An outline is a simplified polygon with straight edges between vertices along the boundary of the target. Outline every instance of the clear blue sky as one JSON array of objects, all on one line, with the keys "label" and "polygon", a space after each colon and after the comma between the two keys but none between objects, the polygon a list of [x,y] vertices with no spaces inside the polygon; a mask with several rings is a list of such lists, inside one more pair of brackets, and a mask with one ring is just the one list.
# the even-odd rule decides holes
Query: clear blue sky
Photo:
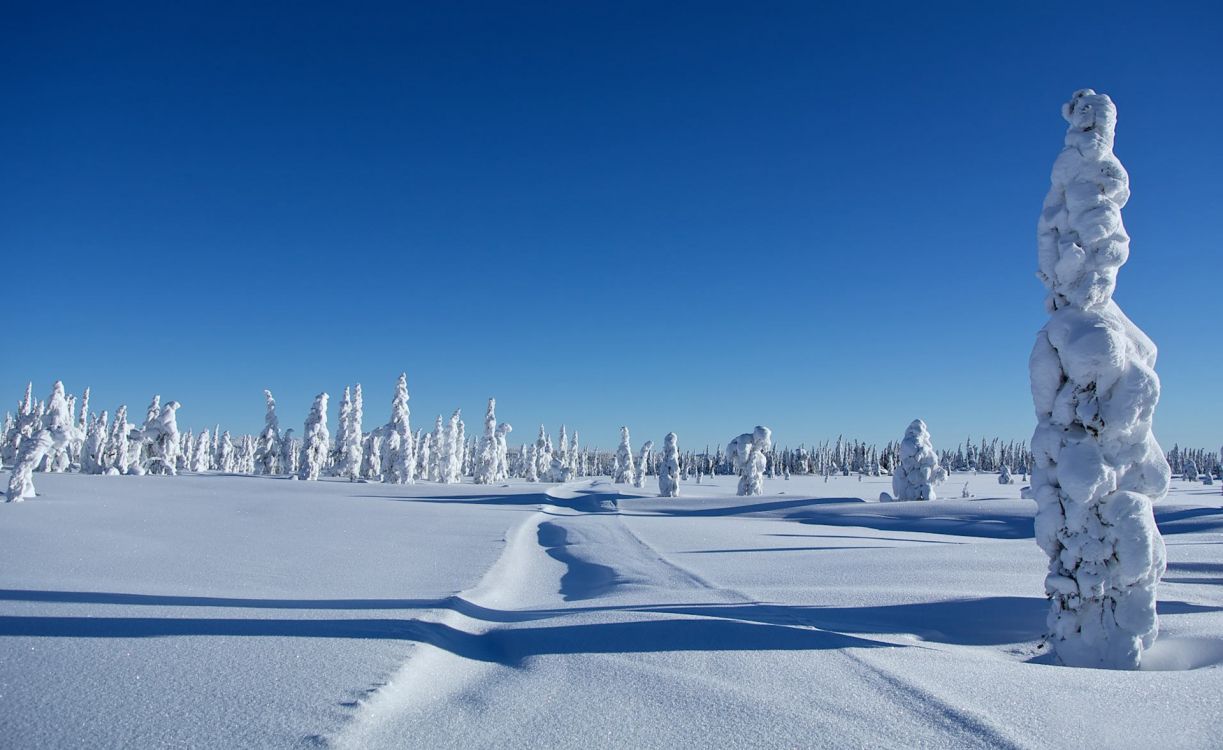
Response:
[{"label": "clear blue sky", "polygon": [[0,245],[8,339],[0,359],[0,393],[10,405],[30,378],[43,397],[56,377],[74,391],[91,384],[97,410],[125,402],[139,415],[153,392],[182,401],[181,425],[255,431],[262,423],[264,386],[278,395],[284,425],[299,427],[314,393],[364,383],[367,429],[386,420],[395,375],[408,371],[415,426],[461,405],[473,432],[491,394],[520,439],[564,422],[606,448],[626,423],[638,442],[676,429],[684,448],[719,442],[763,422],[787,445],[849,434],[879,441],[899,437],[912,417],[927,419],[938,445],[985,433],[1026,439],[1034,426],[1026,370],[1031,341],[1045,318],[1035,270],[1035,221],[1064,132],[1059,105],[1081,86],[1111,94],[1120,111],[1116,152],[1131,174],[1133,198],[1123,214],[1133,241],[1116,299],[1159,345],[1164,394],[1155,425],[1160,439],[1209,447],[1223,443],[1219,304],[1223,96],[1223,4],[1142,3],[886,4],[613,2],[609,3],[9,3],[0,31]]}]

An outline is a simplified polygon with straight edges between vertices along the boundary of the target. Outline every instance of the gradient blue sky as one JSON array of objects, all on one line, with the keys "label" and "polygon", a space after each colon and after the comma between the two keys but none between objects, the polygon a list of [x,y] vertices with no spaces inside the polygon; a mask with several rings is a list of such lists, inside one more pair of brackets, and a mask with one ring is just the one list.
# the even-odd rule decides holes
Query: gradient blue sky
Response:
[{"label": "gradient blue sky", "polygon": [[1033,426],[1026,357],[1044,317],[1035,269],[1035,222],[1064,130],[1058,107],[1078,87],[1110,93],[1119,106],[1117,153],[1131,174],[1133,197],[1123,216],[1134,240],[1116,299],[1159,345],[1164,394],[1155,425],[1162,442],[1220,445],[1219,275],[1223,5],[1216,3],[911,3],[559,3],[7,3],[0,29],[0,240],[8,337],[0,363],[0,395],[10,404],[30,378],[41,396],[58,377],[73,391],[92,385],[95,410],[125,402],[139,415],[153,392],[182,401],[182,426],[258,430],[267,386],[279,397],[283,425],[299,427],[314,393],[364,383],[367,429],[386,420],[395,375],[408,371],[415,426],[460,405],[473,432],[491,394],[520,439],[564,422],[606,448],[627,423],[638,442],[676,429],[686,449],[719,442],[763,422],[790,446],[845,434],[887,441],[920,415],[941,446],[984,433],[1027,439]]}]

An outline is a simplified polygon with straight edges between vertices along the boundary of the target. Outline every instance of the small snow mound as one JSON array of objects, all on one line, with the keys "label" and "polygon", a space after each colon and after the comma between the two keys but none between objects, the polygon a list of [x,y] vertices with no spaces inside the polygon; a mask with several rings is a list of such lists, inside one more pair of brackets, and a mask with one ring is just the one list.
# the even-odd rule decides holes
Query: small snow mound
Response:
[{"label": "small snow mound", "polygon": [[1215,666],[1223,663],[1223,640],[1203,637],[1186,637],[1174,638],[1162,637],[1143,652],[1140,669],[1144,671],[1183,671]]}]

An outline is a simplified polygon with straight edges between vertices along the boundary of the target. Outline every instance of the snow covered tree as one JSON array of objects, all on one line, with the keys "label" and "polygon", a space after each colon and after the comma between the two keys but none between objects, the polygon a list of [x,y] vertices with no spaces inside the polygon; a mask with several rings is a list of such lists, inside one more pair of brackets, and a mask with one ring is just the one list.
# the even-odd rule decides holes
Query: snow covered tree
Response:
[{"label": "snow covered tree", "polygon": [[1047,288],[1046,309],[1051,317],[1039,334],[1030,358],[1031,387],[1038,423],[1031,444],[1035,464],[1031,484],[1037,503],[1035,538],[1051,560],[1044,587],[1052,603],[1048,621],[1051,645],[1062,663],[1072,666],[1136,669],[1157,635],[1156,586],[1165,569],[1165,548],[1153,518],[1152,503],[1167,493],[1171,470],[1150,428],[1160,392],[1155,345],[1112,301],[1117,272],[1127,259],[1130,245],[1120,214],[1130,195],[1127,173],[1113,153],[1117,109],[1109,97],[1086,89],[1077,91],[1061,111],[1069,125],[1063,149],[1056,160],[1038,226],[1038,276]]},{"label": "snow covered tree", "polygon": [[[416,473],[416,448],[410,426],[409,395],[406,380],[406,373],[401,373],[397,382],[393,398],[390,421],[383,429],[388,438],[383,448],[384,481],[399,484],[414,483]],[[396,434],[399,438],[394,441],[389,440],[390,433]]]},{"label": "snow covered tree", "polygon": [[190,470],[198,473],[208,471],[211,467],[211,460],[212,454],[211,447],[211,443],[209,431],[205,428],[196,439],[196,443],[193,454],[193,459],[191,463]]},{"label": "snow covered tree", "polygon": [[651,459],[653,447],[653,441],[646,441],[641,447],[633,478],[633,487],[642,489],[645,485],[645,478]]},{"label": "snow covered tree", "polygon": [[89,421],[80,458],[80,472],[88,474],[102,474],[106,471],[104,462],[110,430],[108,412],[104,410],[100,415],[96,415]]},{"label": "snow covered tree", "polygon": [[998,481],[1000,485],[1009,485],[1015,483],[1009,466],[1005,464],[1003,464],[1000,470]]},{"label": "snow covered tree", "polygon": [[285,430],[282,439],[281,471],[291,477],[297,477],[300,471],[301,446],[299,441],[293,437],[293,428]]},{"label": "snow covered tree", "polygon": [[4,437],[4,444],[0,452],[0,461],[6,466],[13,466],[17,458],[22,440],[31,437],[40,426],[35,416],[35,404],[32,393],[32,382],[28,382],[24,397],[18,403],[16,414],[6,430]]},{"label": "snow covered tree", "polygon": [[658,478],[660,497],[677,497],[680,469],[679,452],[677,442],[677,435],[673,432],[669,432],[665,437],[661,463],[659,469]]},{"label": "snow covered tree", "polygon": [[764,474],[767,464],[767,455],[772,448],[771,430],[763,426],[757,426],[747,441],[742,440],[750,434],[741,435],[730,443],[736,445],[733,460],[738,466],[739,480],[737,490],[739,496],[763,495],[763,484]]},{"label": "snow covered tree", "polygon": [[64,449],[70,442],[81,438],[79,431],[72,418],[62,382],[56,381],[41,418],[39,429],[30,437],[21,441],[17,457],[10,473],[6,496],[7,502],[19,502],[35,495],[33,472],[50,451]]},{"label": "snow covered tree", "polygon": [[1188,460],[1183,464],[1182,473],[1183,480],[1189,482],[1196,482],[1200,473],[1198,466],[1193,460]]},{"label": "snow covered tree", "polygon": [[498,468],[498,449],[497,426],[495,410],[496,403],[495,398],[489,398],[484,423],[484,432],[479,444],[477,461],[474,473],[474,484],[490,484],[498,480],[497,474]]},{"label": "snow covered tree", "polygon": [[549,481],[552,461],[552,446],[544,425],[540,425],[539,433],[532,452],[535,465],[534,473],[537,478],[544,481]]},{"label": "snow covered tree", "polygon": [[158,395],[149,409],[144,427],[140,430],[133,432],[132,436],[142,447],[141,453],[143,460],[140,473],[148,473],[162,475],[177,475],[177,461],[181,446],[180,441],[181,437],[176,422],[176,413],[181,404],[173,400],[162,406]]},{"label": "snow covered tree", "polygon": [[343,393],[340,410],[339,461],[336,468],[336,475],[356,481],[360,478],[363,454],[362,431],[363,410],[361,388],[359,384],[355,388],[355,398],[350,388],[346,386]]},{"label": "snow covered tree", "polygon": [[630,435],[629,430],[625,425],[620,428],[621,434],[621,440],[615,455],[613,471],[613,482],[619,484],[631,482],[635,472],[635,467],[631,449]]},{"label": "snow covered tree", "polygon": [[376,429],[364,438],[362,464],[360,474],[362,478],[375,481],[381,481],[382,477],[381,471],[382,463],[381,451],[383,440]]},{"label": "snow covered tree", "polygon": [[494,476],[494,481],[503,481],[509,478],[510,474],[508,459],[508,434],[513,431],[512,425],[503,422],[498,425],[495,434],[496,441],[495,454],[496,462]]},{"label": "snow covered tree", "polygon": [[237,473],[249,475],[255,474],[256,470],[256,453],[255,442],[249,434],[243,436],[240,446],[237,452]]},{"label": "snow covered tree", "polygon": [[916,419],[907,428],[899,449],[899,456],[892,477],[893,494],[891,499],[898,501],[925,501],[938,499],[935,486],[942,483],[947,477],[946,471],[940,466],[938,457],[932,445],[931,438],[926,425],[922,420]]},{"label": "snow covered tree", "polygon": [[282,448],[275,400],[270,390],[264,389],[266,404],[265,425],[257,440],[254,451],[254,473],[265,475],[273,475],[281,473],[281,458]]},{"label": "snow covered tree", "polygon": [[456,409],[446,424],[441,434],[438,481],[444,483],[456,483],[460,481],[461,447],[459,443],[462,426],[460,417],[461,411]]},{"label": "snow covered tree", "polygon": [[300,463],[300,478],[309,481],[317,480],[323,469],[328,456],[330,438],[327,426],[328,393],[323,392],[316,396],[310,413],[306,421]]}]

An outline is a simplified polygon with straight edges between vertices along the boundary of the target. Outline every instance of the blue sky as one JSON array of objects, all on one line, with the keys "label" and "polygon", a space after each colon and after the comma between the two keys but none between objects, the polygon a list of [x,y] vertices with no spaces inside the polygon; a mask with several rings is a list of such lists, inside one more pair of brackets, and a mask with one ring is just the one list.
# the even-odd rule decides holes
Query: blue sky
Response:
[{"label": "blue sky", "polygon": [[1220,444],[1219,268],[1223,18],[1219,4],[1025,3],[983,10],[981,4],[662,3],[451,3],[298,3],[36,3],[8,7],[0,33],[0,236],[9,337],[0,360],[0,395],[13,402],[30,378],[43,396],[55,378],[94,389],[94,408],[142,410],[154,391],[183,402],[180,424],[254,431],[262,424],[262,388],[276,392],[286,427],[300,424],[315,392],[364,383],[367,428],[386,420],[395,375],[408,371],[415,425],[461,406],[473,431],[491,394],[520,439],[564,422],[606,448],[626,423],[639,441],[676,430],[685,449],[718,442],[764,422],[784,445],[849,435],[880,441],[899,437],[912,417],[924,417],[939,445],[986,433],[1026,439],[1034,424],[1025,368],[1032,340],[1044,317],[1035,269],[1035,222],[1064,130],[1058,107],[1075,89],[1089,86],[1113,96],[1120,111],[1116,152],[1131,174],[1131,262],[1121,270],[1117,301],[1159,344],[1164,393],[1155,428],[1163,443]]}]

